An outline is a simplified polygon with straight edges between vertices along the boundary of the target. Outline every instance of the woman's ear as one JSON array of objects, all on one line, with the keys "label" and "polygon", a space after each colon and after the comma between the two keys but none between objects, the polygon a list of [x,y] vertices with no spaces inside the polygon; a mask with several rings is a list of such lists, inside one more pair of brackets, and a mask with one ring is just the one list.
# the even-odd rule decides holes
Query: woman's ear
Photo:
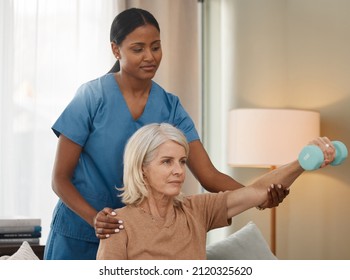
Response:
[{"label": "woman's ear", "polygon": [[146,173],[143,167],[142,169],[142,176],[143,182],[145,187],[147,188],[148,184],[148,181]]},{"label": "woman's ear", "polygon": [[120,51],[119,47],[115,42],[111,42],[111,47],[113,54],[115,57],[115,58],[119,60],[120,58]]}]

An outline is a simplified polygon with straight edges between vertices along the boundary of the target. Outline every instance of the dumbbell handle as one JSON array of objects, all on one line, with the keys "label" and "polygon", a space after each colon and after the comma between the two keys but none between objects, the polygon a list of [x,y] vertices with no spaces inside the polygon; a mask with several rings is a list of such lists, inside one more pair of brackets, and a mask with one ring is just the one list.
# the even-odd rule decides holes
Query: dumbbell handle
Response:
[{"label": "dumbbell handle", "polygon": [[[308,145],[303,148],[298,157],[299,163],[304,170],[315,170],[319,168],[321,168],[320,167],[324,161],[324,156],[322,151],[318,146],[314,145]],[[339,141],[332,141],[332,143],[335,148],[335,158],[331,164],[332,165],[334,166],[339,165],[344,162],[348,155],[348,151],[344,143],[343,143]]]}]

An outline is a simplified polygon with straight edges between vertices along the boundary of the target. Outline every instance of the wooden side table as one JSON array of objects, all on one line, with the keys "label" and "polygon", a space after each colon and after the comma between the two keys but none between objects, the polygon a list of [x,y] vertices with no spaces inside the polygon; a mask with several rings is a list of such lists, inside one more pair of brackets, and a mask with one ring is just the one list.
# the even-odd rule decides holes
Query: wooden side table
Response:
[{"label": "wooden side table", "polygon": [[[0,245],[0,256],[8,255],[10,256],[12,255],[19,249],[21,245]],[[43,260],[45,246],[44,245],[40,245],[30,244],[31,247],[34,252],[38,257],[39,259]]]}]

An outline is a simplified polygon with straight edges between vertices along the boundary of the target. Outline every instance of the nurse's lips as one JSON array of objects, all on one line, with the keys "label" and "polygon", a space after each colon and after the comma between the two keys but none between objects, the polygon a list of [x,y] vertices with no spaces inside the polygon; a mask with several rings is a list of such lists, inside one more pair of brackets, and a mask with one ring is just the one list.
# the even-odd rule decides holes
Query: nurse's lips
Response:
[{"label": "nurse's lips", "polygon": [[145,66],[141,66],[140,68],[146,71],[155,71],[156,69],[156,65],[143,65]]}]

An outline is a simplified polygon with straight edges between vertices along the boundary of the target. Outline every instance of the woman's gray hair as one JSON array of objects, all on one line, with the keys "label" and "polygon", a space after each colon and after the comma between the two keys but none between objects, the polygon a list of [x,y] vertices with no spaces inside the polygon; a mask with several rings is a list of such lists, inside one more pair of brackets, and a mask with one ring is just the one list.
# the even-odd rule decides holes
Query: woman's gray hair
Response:
[{"label": "woman's gray hair", "polygon": [[[124,153],[124,186],[120,190],[123,192],[119,195],[122,197],[122,202],[126,204],[140,204],[144,198],[148,196],[148,192],[146,187],[142,169],[155,158],[158,147],[169,140],[173,141],[184,147],[186,155],[187,157],[189,153],[189,146],[186,138],[180,130],[169,124],[165,123],[158,124],[156,123],[153,124],[145,125],[134,133],[127,143]],[[182,193],[174,200],[181,201]]]}]

